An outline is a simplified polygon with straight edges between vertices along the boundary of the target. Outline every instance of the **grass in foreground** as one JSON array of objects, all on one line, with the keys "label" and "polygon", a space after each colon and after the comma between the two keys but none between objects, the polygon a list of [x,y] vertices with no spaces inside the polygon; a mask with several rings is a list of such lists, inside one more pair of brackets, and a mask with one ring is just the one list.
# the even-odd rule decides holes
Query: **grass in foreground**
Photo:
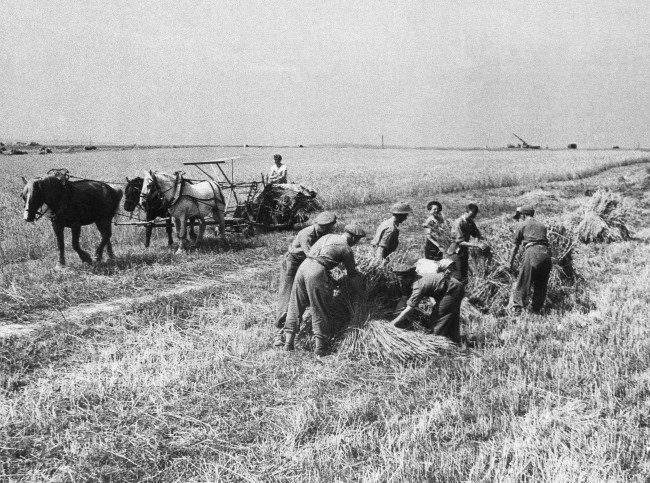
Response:
[{"label": "grass in foreground", "polygon": [[[171,300],[166,306],[94,322],[91,327],[61,326],[33,341],[3,347],[3,364],[14,353],[9,372],[23,378],[6,387],[0,412],[2,477],[78,479],[285,480],[464,480],[468,479],[595,480],[641,480],[648,475],[648,357],[650,346],[645,315],[649,309],[650,277],[647,265],[634,281],[625,273],[644,264],[650,254],[649,245],[629,242],[594,249],[581,258],[579,267],[593,274],[595,311],[513,319],[487,317],[467,328],[478,345],[465,358],[438,358],[418,367],[376,366],[334,355],[320,362],[307,352],[291,355],[271,350],[272,278],[242,283],[221,294],[201,299]],[[21,365],[38,355],[32,368]],[[587,257],[597,257],[601,262],[594,267]]]}]

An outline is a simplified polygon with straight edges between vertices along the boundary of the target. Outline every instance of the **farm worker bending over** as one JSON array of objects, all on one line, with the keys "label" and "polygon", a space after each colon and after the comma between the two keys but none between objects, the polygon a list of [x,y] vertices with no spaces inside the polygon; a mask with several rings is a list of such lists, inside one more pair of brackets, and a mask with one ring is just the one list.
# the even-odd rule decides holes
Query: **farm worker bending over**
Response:
[{"label": "farm worker bending over", "polygon": [[524,250],[523,259],[520,266],[517,280],[514,285],[511,293],[510,304],[514,309],[519,311],[524,308],[532,285],[532,298],[531,311],[537,313],[541,311],[545,301],[549,277],[552,267],[552,263],[547,234],[547,227],[542,223],[534,219],[534,208],[530,206],[525,206],[517,209],[513,218],[521,221],[518,225],[514,241],[515,245],[510,258],[510,265],[512,269],[520,246],[523,242]]},{"label": "farm worker bending over", "polygon": [[329,272],[339,264],[344,264],[353,286],[356,292],[360,294],[362,281],[359,273],[356,268],[355,260],[351,247],[358,243],[366,235],[365,231],[355,224],[345,226],[345,231],[342,235],[332,234],[325,235],[316,242],[309,252],[307,258],[300,266],[296,274],[291,294],[285,325],[285,350],[290,351],[294,349],[294,340],[299,328],[300,320],[307,306],[311,307],[312,328],[316,341],[316,354],[320,356],[325,355],[327,348],[327,340],[329,336],[330,312],[333,294],[333,289]]},{"label": "farm worker bending over", "polygon": [[336,222],[337,217],[334,213],[328,212],[322,212],[315,219],[314,224],[300,230],[290,245],[282,260],[278,296],[278,301],[276,325],[280,330],[276,337],[274,345],[279,346],[284,345],[284,334],[283,330],[290,298],[291,291],[296,273],[300,265],[306,258],[314,243],[323,236],[331,232]]},{"label": "farm worker bending over", "polygon": [[427,205],[427,210],[429,211],[429,215],[422,225],[425,229],[424,258],[431,260],[441,260],[443,257],[443,248],[436,239],[435,234],[436,228],[440,228],[444,223],[444,219],[442,215],[442,206],[440,202],[436,201],[430,201]]},{"label": "farm worker bending over", "polygon": [[452,276],[465,285],[468,283],[469,258],[469,247],[481,248],[481,244],[469,242],[471,237],[482,240],[483,238],[474,221],[479,210],[477,204],[471,203],[466,206],[465,213],[453,222],[451,230],[452,242],[447,252],[451,259],[456,262],[456,266]]},{"label": "farm worker bending over", "polygon": [[393,269],[400,279],[402,294],[409,297],[406,306],[392,322],[397,327],[403,326],[409,315],[415,310],[419,303],[429,297],[435,299],[435,305],[428,321],[427,326],[434,334],[447,337],[453,342],[460,343],[460,308],[464,292],[464,286],[458,281],[450,276],[455,267],[455,262],[449,259],[444,259],[439,262],[438,273],[430,273],[418,275],[414,266],[402,265],[398,266]]},{"label": "farm worker bending over", "polygon": [[274,154],[274,160],[275,164],[271,168],[267,176],[267,184],[280,184],[287,183],[287,169],[286,165],[282,164],[282,156],[279,154]]},{"label": "farm worker bending over", "polygon": [[384,261],[392,253],[397,249],[399,242],[399,231],[398,226],[406,220],[408,216],[412,211],[411,207],[406,203],[398,202],[391,206],[391,218],[387,219],[381,223],[377,229],[371,244],[375,249],[375,257],[379,260]]}]

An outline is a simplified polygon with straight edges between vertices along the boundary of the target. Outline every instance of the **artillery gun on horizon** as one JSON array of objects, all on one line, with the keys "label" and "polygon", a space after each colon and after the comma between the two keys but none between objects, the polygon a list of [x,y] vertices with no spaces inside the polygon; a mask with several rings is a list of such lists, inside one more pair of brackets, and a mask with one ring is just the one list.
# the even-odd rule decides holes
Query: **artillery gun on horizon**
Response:
[{"label": "artillery gun on horizon", "polygon": [[541,149],[541,145],[531,145],[527,143],[527,142],[517,135],[513,133],[513,137],[514,136],[522,143],[517,145],[510,144],[509,143],[507,147],[511,149]]}]

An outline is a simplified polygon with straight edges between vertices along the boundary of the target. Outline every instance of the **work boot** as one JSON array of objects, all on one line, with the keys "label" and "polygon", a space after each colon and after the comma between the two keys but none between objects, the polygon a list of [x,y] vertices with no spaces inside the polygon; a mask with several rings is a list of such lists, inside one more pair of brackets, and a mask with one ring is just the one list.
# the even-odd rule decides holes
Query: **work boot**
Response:
[{"label": "work boot", "polygon": [[318,356],[322,357],[326,355],[327,355],[327,350],[328,346],[327,341],[325,338],[321,337],[316,337],[315,346],[315,354]]},{"label": "work boot", "polygon": [[280,347],[285,345],[285,337],[283,329],[282,329],[278,331],[277,331],[275,336],[274,343],[274,347]]},{"label": "work boot", "polygon": [[287,351],[293,351],[294,347],[295,333],[291,332],[287,332],[285,333],[285,337],[284,350]]}]

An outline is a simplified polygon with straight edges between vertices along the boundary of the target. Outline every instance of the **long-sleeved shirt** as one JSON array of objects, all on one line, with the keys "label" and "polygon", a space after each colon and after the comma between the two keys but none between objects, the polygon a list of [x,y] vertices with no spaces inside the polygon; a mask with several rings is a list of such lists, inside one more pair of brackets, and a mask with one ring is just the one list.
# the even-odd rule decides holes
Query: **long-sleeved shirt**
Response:
[{"label": "long-sleeved shirt", "polygon": [[423,275],[414,282],[412,286],[412,292],[407,302],[408,307],[417,307],[420,302],[426,298],[433,297],[438,302],[442,299],[447,291],[448,285],[448,280],[445,278],[444,273],[434,273]]},{"label": "long-sleeved shirt", "polygon": [[344,235],[333,234],[329,234],[320,238],[312,247],[308,254],[308,258],[315,260],[322,265],[328,270],[335,268],[338,264],[343,263],[349,276],[357,275],[359,274],[357,270],[353,252]]},{"label": "long-sleeved shirt", "polygon": [[479,230],[473,220],[464,218],[462,215],[454,221],[451,229],[452,243],[448,249],[447,253],[450,254],[458,253],[460,251],[467,251],[466,248],[460,245],[461,242],[468,242],[472,236],[478,239],[483,238]]},{"label": "long-sleeved shirt", "polygon": [[392,217],[383,222],[379,225],[371,242],[372,246],[384,248],[384,256],[388,256],[397,249],[399,242],[399,230],[395,224]]},{"label": "long-sleeved shirt", "polygon": [[274,164],[269,172],[268,181],[270,183],[287,183],[287,169],[286,165],[282,164],[278,167],[278,166]]},{"label": "long-sleeved shirt", "polygon": [[288,251],[291,254],[295,257],[304,259],[307,255],[316,241],[323,235],[318,229],[318,225],[315,224],[304,228],[299,231],[289,246]]},{"label": "long-sleeved shirt", "polygon": [[518,225],[514,240],[515,245],[518,246],[523,243],[525,248],[529,244],[533,245],[537,244],[548,245],[547,231],[547,227],[542,223],[532,217],[528,217]]}]

